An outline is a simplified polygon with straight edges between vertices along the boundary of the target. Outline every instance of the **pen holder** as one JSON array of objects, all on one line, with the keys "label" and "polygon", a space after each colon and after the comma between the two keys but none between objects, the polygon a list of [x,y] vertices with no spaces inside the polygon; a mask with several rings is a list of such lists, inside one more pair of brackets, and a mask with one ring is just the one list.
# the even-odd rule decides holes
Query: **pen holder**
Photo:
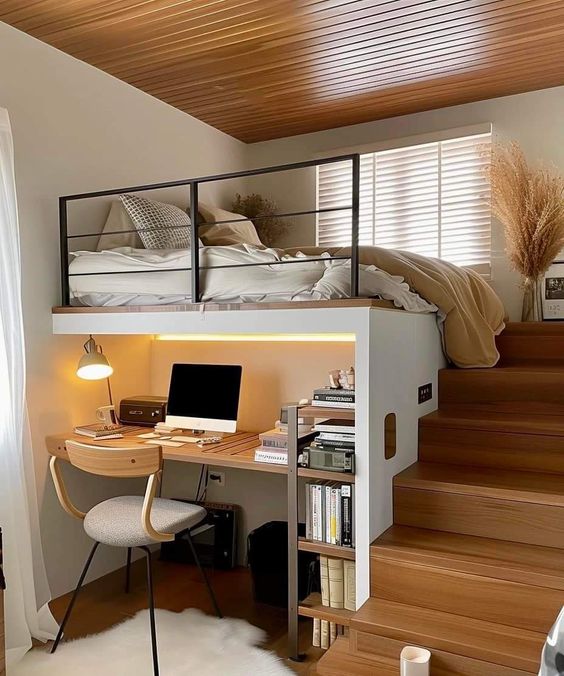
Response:
[{"label": "pen holder", "polygon": [[400,670],[401,676],[429,676],[430,672],[430,664],[431,654],[429,650],[422,648],[411,646],[405,646],[400,653]]}]

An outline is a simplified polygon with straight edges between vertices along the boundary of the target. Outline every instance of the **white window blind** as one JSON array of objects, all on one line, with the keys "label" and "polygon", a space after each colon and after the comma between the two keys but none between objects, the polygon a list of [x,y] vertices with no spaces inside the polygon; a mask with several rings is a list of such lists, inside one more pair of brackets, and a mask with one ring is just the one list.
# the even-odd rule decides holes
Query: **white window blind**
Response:
[{"label": "white window blind", "polygon": [[[491,216],[488,204],[490,189],[485,170],[489,162],[490,133],[361,155],[359,243],[406,250],[428,256],[441,258],[459,265],[471,266],[485,274],[489,272],[491,245]],[[317,175],[317,209],[331,209],[350,206],[352,202],[352,175],[350,162],[319,165]],[[351,244],[351,210],[320,212],[317,219],[318,246],[337,246]]]}]

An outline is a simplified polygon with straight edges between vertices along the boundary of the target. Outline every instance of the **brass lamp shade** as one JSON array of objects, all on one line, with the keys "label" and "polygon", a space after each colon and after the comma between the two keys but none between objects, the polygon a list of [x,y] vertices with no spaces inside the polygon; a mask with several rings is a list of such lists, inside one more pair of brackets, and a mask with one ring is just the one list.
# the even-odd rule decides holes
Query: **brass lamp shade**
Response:
[{"label": "brass lamp shade", "polygon": [[94,339],[90,336],[89,340],[84,344],[85,354],[80,358],[77,369],[76,374],[80,378],[88,380],[99,380],[107,378],[112,375],[113,370],[106,357],[102,352],[101,348],[96,343]]}]

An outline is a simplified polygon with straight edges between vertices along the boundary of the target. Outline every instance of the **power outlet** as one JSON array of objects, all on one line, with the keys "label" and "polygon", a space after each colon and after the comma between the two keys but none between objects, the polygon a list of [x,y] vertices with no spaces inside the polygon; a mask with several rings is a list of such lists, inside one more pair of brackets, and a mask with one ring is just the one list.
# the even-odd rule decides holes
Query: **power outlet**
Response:
[{"label": "power outlet", "polygon": [[225,487],[226,483],[225,473],[223,472],[212,471],[209,475],[209,481],[220,487]]},{"label": "power outlet", "polygon": [[422,404],[431,399],[433,395],[432,392],[432,382],[418,387],[418,405]]}]

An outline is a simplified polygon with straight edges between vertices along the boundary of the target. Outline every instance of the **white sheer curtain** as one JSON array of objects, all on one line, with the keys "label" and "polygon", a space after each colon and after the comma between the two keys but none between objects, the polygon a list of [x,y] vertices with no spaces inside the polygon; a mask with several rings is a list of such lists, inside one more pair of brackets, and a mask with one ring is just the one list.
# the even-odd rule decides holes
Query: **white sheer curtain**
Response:
[{"label": "white sheer curtain", "polygon": [[13,145],[8,112],[0,107],[0,524],[3,534],[4,573],[6,578],[5,609],[6,643],[8,668],[22,657],[31,646],[31,637],[45,640],[53,637],[57,627],[46,603],[48,599],[48,587],[39,539],[37,503],[33,470],[31,442],[25,400],[25,360],[21,297],[21,267],[15,184]]}]

